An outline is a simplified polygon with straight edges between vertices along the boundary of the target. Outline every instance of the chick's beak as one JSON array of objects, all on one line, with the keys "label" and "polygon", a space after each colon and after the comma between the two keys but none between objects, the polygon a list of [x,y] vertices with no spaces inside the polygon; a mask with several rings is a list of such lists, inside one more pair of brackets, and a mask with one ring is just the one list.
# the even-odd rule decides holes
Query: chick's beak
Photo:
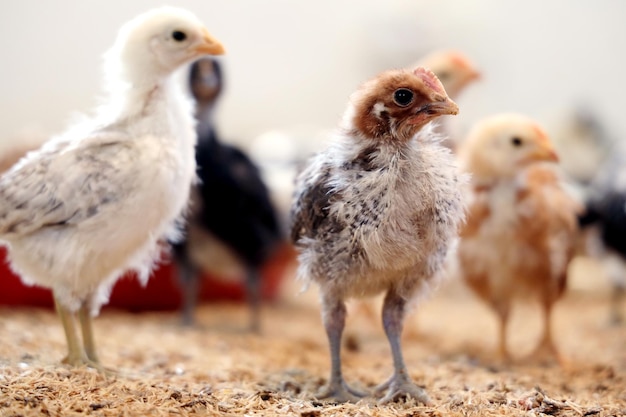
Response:
[{"label": "chick's beak", "polygon": [[221,55],[225,53],[225,50],[223,46],[220,41],[215,38],[205,29],[203,29],[203,36],[200,44],[199,44],[194,48],[194,52],[200,55]]},{"label": "chick's beak", "polygon": [[433,102],[428,105],[428,113],[432,114],[443,115],[454,115],[458,114],[459,110],[458,105],[447,96],[444,100],[438,101]]},{"label": "chick's beak", "polygon": [[446,96],[445,98],[433,101],[421,107],[414,116],[407,119],[407,123],[415,125],[421,125],[441,115],[457,115],[459,110],[455,102]]},{"label": "chick's beak", "polygon": [[552,146],[548,143],[541,143],[530,155],[530,160],[541,161],[558,162],[559,160],[558,156],[556,152]]},{"label": "chick's beak", "polygon": [[476,70],[472,70],[468,75],[468,80],[480,80],[482,77],[481,73]]}]

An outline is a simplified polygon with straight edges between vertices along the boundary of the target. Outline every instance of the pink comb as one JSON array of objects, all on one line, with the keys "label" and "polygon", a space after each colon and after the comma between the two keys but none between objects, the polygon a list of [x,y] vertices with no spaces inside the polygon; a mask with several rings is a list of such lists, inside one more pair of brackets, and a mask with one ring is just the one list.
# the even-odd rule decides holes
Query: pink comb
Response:
[{"label": "pink comb", "polygon": [[421,67],[419,67],[414,70],[414,74],[420,77],[423,81],[426,86],[438,93],[445,94],[445,90],[443,86],[440,81],[433,72],[428,69]]}]

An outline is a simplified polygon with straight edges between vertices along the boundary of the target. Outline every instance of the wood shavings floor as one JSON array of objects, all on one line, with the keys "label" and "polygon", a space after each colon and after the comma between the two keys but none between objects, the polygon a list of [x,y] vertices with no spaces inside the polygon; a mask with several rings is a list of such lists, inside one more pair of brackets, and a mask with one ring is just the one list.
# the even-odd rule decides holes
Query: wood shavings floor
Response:
[{"label": "wood shavings floor", "polygon": [[[558,346],[569,363],[564,367],[526,363],[521,358],[512,365],[496,364],[490,357],[495,345],[496,323],[491,313],[464,290],[453,285],[423,303],[407,323],[403,344],[407,363],[414,379],[426,388],[435,404],[427,407],[409,401],[380,406],[374,399],[366,399],[357,404],[322,403],[313,398],[325,382],[329,368],[328,350],[314,290],[293,298],[297,291],[287,285],[285,298],[263,309],[263,335],[246,334],[247,311],[244,305],[204,304],[198,311],[199,328],[181,329],[174,313],[129,313],[107,309],[94,322],[102,363],[118,371],[115,376],[105,377],[90,369],[70,369],[58,363],[65,353],[65,341],[59,321],[53,311],[32,309],[0,309],[0,416],[142,416],[283,415],[309,417],[324,416],[498,416],[543,415],[566,416],[626,416],[626,327],[608,326],[608,293],[571,290],[557,307],[554,316]],[[344,351],[344,377],[357,388],[371,389],[389,376],[392,362],[381,325],[362,315],[351,314],[346,331],[350,349]],[[519,359],[532,349],[539,332],[537,312],[528,308],[517,311],[510,330],[510,347]]]}]

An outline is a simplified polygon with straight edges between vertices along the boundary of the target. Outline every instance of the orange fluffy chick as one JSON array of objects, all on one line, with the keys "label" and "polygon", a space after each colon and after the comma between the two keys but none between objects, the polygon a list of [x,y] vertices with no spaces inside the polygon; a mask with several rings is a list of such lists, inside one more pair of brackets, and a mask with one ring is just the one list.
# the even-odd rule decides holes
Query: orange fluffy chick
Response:
[{"label": "orange fluffy chick", "polygon": [[544,328],[540,343],[531,356],[542,359],[559,357],[553,341],[550,323],[552,307],[563,293],[566,285],[568,264],[573,254],[573,243],[576,232],[578,204],[566,193],[554,167],[558,158],[548,137],[538,125],[524,116],[513,114],[503,114],[486,119],[475,127],[465,142],[460,155],[467,171],[472,173],[472,196],[466,224],[462,229],[458,252],[460,271],[467,285],[495,311],[500,320],[499,352],[502,359],[509,360],[506,338],[506,330],[513,299],[517,297],[524,299],[536,297],[541,305],[544,319]]}]

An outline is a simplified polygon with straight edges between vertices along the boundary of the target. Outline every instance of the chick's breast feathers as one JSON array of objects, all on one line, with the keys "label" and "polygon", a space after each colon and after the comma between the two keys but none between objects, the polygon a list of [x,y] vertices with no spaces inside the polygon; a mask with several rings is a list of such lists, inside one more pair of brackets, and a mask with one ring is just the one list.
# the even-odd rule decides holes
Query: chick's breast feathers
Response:
[{"label": "chick's breast feathers", "polygon": [[353,292],[365,295],[377,292],[391,283],[387,280],[396,280],[400,287],[407,278],[407,288],[412,288],[415,281],[433,276],[440,266],[450,242],[456,236],[458,224],[463,220],[464,203],[458,187],[465,177],[459,177],[451,153],[438,144],[438,139],[430,127],[426,127],[400,152],[392,147],[369,148],[350,137],[339,133],[335,144],[314,158],[299,177],[292,213],[292,240],[302,248],[300,276],[336,284],[339,292]]},{"label": "chick's breast feathers", "polygon": [[462,228],[459,252],[462,270],[466,280],[485,298],[493,297],[488,288],[508,288],[507,293],[525,289],[537,292],[543,286],[553,286],[561,291],[565,283],[565,271],[572,256],[575,236],[577,232],[576,212],[580,210],[580,204],[565,191],[560,180],[552,167],[534,166],[518,174],[514,187],[495,185],[491,187],[477,187],[472,192],[467,224]]}]

